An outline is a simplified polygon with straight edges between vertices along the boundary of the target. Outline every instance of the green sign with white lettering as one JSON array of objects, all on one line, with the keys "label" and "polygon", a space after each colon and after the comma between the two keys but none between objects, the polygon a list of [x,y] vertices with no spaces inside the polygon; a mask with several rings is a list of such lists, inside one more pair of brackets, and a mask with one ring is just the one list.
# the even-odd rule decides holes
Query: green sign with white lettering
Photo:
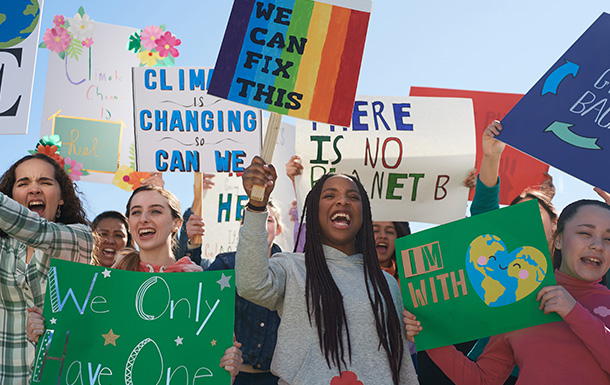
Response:
[{"label": "green sign with white lettering", "polygon": [[221,358],[233,342],[234,305],[235,295],[233,270],[192,273],[146,273],[125,271],[52,259],[49,275],[44,310],[46,332],[39,340],[32,383],[49,384],[98,384],[141,384],[198,383],[231,384],[230,374],[219,366]]}]

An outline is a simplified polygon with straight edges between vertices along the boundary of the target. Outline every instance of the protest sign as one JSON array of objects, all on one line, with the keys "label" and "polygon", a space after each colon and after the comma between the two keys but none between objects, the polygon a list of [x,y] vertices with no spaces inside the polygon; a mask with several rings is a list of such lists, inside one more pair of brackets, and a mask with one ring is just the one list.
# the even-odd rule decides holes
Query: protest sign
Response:
[{"label": "protest sign", "polygon": [[[44,39],[40,47],[50,50],[47,72],[41,128],[41,137],[52,134],[54,122],[53,117],[59,115],[69,117],[86,119],[90,130],[102,132],[108,128],[117,126],[106,122],[121,123],[127,128],[122,130],[120,142],[112,136],[111,142],[102,142],[101,138],[107,136],[99,134],[96,148],[102,148],[106,151],[118,152],[119,142],[121,147],[119,165],[129,165],[132,161],[130,157],[134,143],[133,128],[133,106],[131,76],[131,67],[141,65],[138,57],[126,49],[129,38],[137,29],[95,22],[81,7],[72,17],[57,14],[53,20],[53,26],[48,26],[47,33],[58,38]],[[115,174],[111,172],[91,172],[80,179],[87,181],[111,184]],[[82,168],[89,170],[97,170],[88,161],[96,162],[97,157],[93,154],[82,158]],[[78,147],[91,149],[94,143],[85,141],[85,137],[81,136],[74,145]],[[61,135],[59,139],[63,142],[70,142],[72,138]],[[114,173],[118,170],[118,165],[115,165]]]},{"label": "protest sign", "polygon": [[610,191],[610,181],[606,176],[610,145],[610,118],[607,103],[610,86],[610,51],[597,48],[610,41],[610,14],[604,12],[537,82],[502,121],[503,130],[497,138],[516,148],[588,183]]},{"label": "protest sign", "polygon": [[[512,107],[520,100],[523,95],[517,94],[446,89],[421,87],[411,87],[410,96],[469,98],[473,100],[476,131],[476,143],[477,147],[475,169],[480,170],[483,155],[481,141],[485,128],[494,120],[501,120]],[[507,205],[527,187],[539,185],[545,180],[544,172],[548,172],[549,166],[511,147],[506,147],[500,161],[499,176],[501,181],[499,194],[500,204]],[[474,190],[471,191],[468,199],[472,200],[474,196]]]},{"label": "protest sign", "polygon": [[123,123],[95,119],[91,119],[54,115],[53,119],[52,134],[64,138],[59,153],[62,157],[71,159],[86,166],[88,172],[94,172],[114,174],[117,170],[119,162],[123,127]]},{"label": "protest sign", "polygon": [[31,0],[33,1],[4,1],[1,8],[2,20],[0,24],[0,135],[17,134],[27,134],[31,97],[33,84],[41,17],[43,5],[43,1]]},{"label": "protest sign", "polygon": [[461,184],[474,163],[475,140],[472,101],[467,99],[400,97],[357,96],[353,111],[352,126],[347,128],[313,122],[297,121],[296,147],[303,158],[304,172],[298,183],[299,196],[303,199],[316,181],[327,172],[352,174],[361,181],[371,200],[373,218],[377,221],[411,221],[441,223],[461,218],[465,215],[468,190]]},{"label": "protest sign", "polygon": [[370,1],[325,0],[321,1],[301,0],[235,0],[209,89],[210,94],[272,112],[327,123],[349,125],[356,89],[370,12],[372,6]]},{"label": "protest sign", "polygon": [[212,262],[219,253],[236,251],[238,240],[238,233],[241,223],[243,210],[248,201],[248,197],[242,186],[242,178],[236,175],[218,174],[212,180],[214,184],[213,188],[203,190],[203,202],[202,217],[205,224],[205,233],[203,240],[201,257],[210,259]]},{"label": "protest sign", "polygon": [[414,338],[418,351],[459,343],[540,324],[561,320],[557,314],[546,315],[538,308],[539,304],[536,300],[537,292],[543,287],[556,284],[547,242],[537,202],[528,201],[419,232],[396,240],[397,262],[405,308],[414,314],[422,324],[423,330]]},{"label": "protest sign", "polygon": [[33,383],[48,384],[66,383],[70,384],[81,383],[148,384],[176,382],[193,383],[204,377],[216,384],[231,384],[229,372],[219,367],[220,359],[233,342],[234,298],[234,270],[194,273],[148,273],[124,271],[51,259],[44,312],[46,330],[39,340],[33,374]]},{"label": "protest sign", "polygon": [[133,69],[134,109],[136,152],[136,169],[145,171],[174,172],[242,172],[250,163],[253,157],[260,152],[262,136],[260,110],[248,107],[212,96],[207,93],[208,85],[213,72],[213,68],[139,67]]}]

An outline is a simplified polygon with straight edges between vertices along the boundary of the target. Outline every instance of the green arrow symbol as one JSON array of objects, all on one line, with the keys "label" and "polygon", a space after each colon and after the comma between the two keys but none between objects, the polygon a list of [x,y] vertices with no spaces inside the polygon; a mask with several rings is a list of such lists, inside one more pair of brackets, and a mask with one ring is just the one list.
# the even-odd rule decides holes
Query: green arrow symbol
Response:
[{"label": "green arrow symbol", "polygon": [[594,138],[584,137],[577,134],[571,131],[570,127],[574,126],[573,124],[555,121],[545,129],[544,132],[553,132],[557,137],[563,141],[576,147],[594,150],[599,150],[603,148],[599,147],[596,143],[599,138]]}]

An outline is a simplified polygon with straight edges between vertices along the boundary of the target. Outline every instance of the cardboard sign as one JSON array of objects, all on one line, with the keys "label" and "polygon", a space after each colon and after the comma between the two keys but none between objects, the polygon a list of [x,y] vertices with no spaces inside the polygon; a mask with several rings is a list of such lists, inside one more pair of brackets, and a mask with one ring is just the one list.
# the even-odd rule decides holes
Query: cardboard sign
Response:
[{"label": "cardboard sign", "polygon": [[300,0],[235,0],[210,86],[210,94],[265,110],[309,120],[349,126],[372,3],[367,0],[352,1],[342,0],[322,1]]},{"label": "cardboard sign", "polygon": [[303,199],[316,181],[327,172],[353,174],[361,181],[370,198],[374,221],[413,221],[435,223],[443,223],[464,217],[468,191],[461,183],[474,163],[475,140],[472,101],[467,99],[358,96],[355,101],[351,128],[339,127],[312,122],[297,121],[296,147],[299,154],[303,157],[304,173],[298,184],[299,197]]},{"label": "cardboard sign", "polygon": [[606,175],[610,145],[610,107],[607,102],[610,88],[610,51],[598,48],[610,39],[610,14],[603,13],[540,79],[502,121],[504,129],[498,139],[586,182],[609,191],[610,181]]},{"label": "cardboard sign", "polygon": [[413,234],[395,241],[403,300],[406,309],[415,314],[424,329],[414,338],[418,351],[463,342],[537,325],[562,320],[557,314],[546,315],[538,309],[537,294],[542,287],[556,284],[551,260],[538,206],[534,200],[467,218]]},{"label": "cardboard sign", "polygon": [[94,119],[88,119],[55,115],[53,119],[52,133],[64,139],[59,154],[65,158],[68,157],[82,164],[88,172],[108,173],[113,174],[117,171],[120,157],[123,123]]},{"label": "cardboard sign", "polygon": [[[133,105],[131,75],[131,68],[140,64],[139,58],[127,49],[129,38],[137,29],[100,23],[92,20],[84,13],[80,18],[84,31],[88,31],[88,37],[82,36],[82,42],[73,31],[69,45],[59,53],[50,52],[47,72],[41,130],[41,137],[53,134],[53,116],[58,115],[82,118],[92,121],[122,122],[126,128],[133,127]],[[121,138],[120,165],[131,164],[130,151],[134,143],[133,129],[123,129]],[[111,184],[115,174],[109,173],[92,172],[80,180]],[[119,143],[113,136],[110,142],[97,141],[97,147],[107,151]],[[68,30],[56,26],[52,28],[63,34],[69,39]],[[69,18],[57,15],[54,23],[68,22]],[[61,142],[70,142],[72,138],[61,135]],[[47,45],[46,49],[63,49]],[[81,144],[84,149],[91,144]],[[110,124],[100,127],[116,127]],[[84,162],[83,168],[90,169]],[[111,151],[119,151],[116,146]],[[100,138],[107,136],[100,133]]]},{"label": "cardboard sign", "polygon": [[2,18],[0,25],[0,135],[17,134],[27,134],[32,90],[33,84],[41,17],[43,5],[43,1],[31,0],[33,1],[4,1],[1,8]]},{"label": "cardboard sign", "polygon": [[[512,107],[520,100],[523,95],[517,94],[500,93],[419,87],[411,87],[410,96],[469,98],[473,100],[476,131],[476,160],[475,169],[480,170],[483,153],[481,141],[484,131],[493,120],[501,120]],[[499,172],[501,180],[499,196],[500,204],[507,205],[527,187],[539,185],[545,180],[544,172],[548,172],[549,166],[511,147],[506,147],[501,157]],[[469,199],[472,200],[474,196],[474,190],[470,191]]]},{"label": "cardboard sign", "polygon": [[234,270],[194,273],[151,273],[131,272],[52,259],[49,275],[44,312],[46,331],[39,339],[32,384],[83,383],[145,384],[168,383],[172,380],[193,383],[202,378],[216,384],[231,384],[229,372],[219,367],[220,359],[233,342],[234,297]]},{"label": "cardboard sign", "polygon": [[260,110],[247,107],[212,96],[207,94],[207,87],[213,72],[213,68],[169,68],[157,67],[151,68],[139,67],[133,69],[134,109],[136,149],[136,169],[144,171],[177,172],[242,172],[250,163],[253,157],[260,152],[262,137],[261,125],[262,121]]}]

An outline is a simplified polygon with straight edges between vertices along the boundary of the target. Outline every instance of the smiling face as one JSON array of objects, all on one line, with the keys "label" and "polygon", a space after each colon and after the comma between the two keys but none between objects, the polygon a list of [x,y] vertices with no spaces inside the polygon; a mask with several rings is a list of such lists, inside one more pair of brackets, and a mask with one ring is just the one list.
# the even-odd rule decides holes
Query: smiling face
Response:
[{"label": "smiling face", "polygon": [[575,215],[566,222],[564,230],[555,241],[555,247],[561,249],[562,261],[559,270],[564,273],[578,279],[591,282],[600,280],[607,272],[610,267],[610,210],[591,205],[587,205],[579,208]]},{"label": "smiling face", "polygon": [[53,166],[47,162],[41,159],[30,159],[19,165],[15,170],[15,183],[12,189],[12,196],[17,202],[33,211],[37,213],[42,217],[50,221],[54,221],[57,211],[58,206],[64,203],[61,196],[61,189],[55,177],[55,170]]},{"label": "smiling face", "polygon": [[357,186],[351,179],[345,176],[337,175],[326,180],[323,184],[319,202],[319,211],[318,216],[320,224],[322,243],[337,249],[348,255],[356,253],[355,238],[362,225],[362,205],[361,196]]},{"label": "smiling face", "polygon": [[388,268],[392,266],[392,261],[395,251],[395,246],[394,242],[397,238],[397,232],[393,222],[373,222],[373,229],[377,254],[380,266]]},{"label": "smiling face", "polygon": [[172,216],[172,212],[167,199],[157,191],[141,191],[132,197],[128,213],[129,230],[133,238],[139,247],[140,251],[156,251],[161,249],[171,251],[172,235],[179,230],[181,224],[181,220]]},{"label": "smiling face", "polygon": [[126,228],[121,220],[114,218],[103,218],[98,224],[95,230],[97,237],[95,238],[96,243],[94,251],[98,260],[102,266],[109,267],[113,265],[116,257],[116,253],[127,245],[128,237]]}]

